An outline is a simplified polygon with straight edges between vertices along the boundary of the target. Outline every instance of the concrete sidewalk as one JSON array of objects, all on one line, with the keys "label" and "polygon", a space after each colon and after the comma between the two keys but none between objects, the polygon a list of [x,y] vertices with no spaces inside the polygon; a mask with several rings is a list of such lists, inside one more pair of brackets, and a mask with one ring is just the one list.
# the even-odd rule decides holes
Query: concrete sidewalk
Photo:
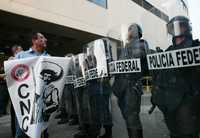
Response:
[{"label": "concrete sidewalk", "polygon": [[[149,94],[145,94],[142,98],[141,117],[143,125],[144,133],[144,138],[169,138],[168,133],[168,131],[163,121],[163,117],[161,113],[158,109],[155,110],[152,115],[147,114],[151,106],[149,100],[150,102],[150,96]],[[124,121],[121,115],[121,113],[117,105],[117,99],[113,95],[111,104],[113,116],[113,121],[114,125],[113,130],[113,138],[128,138]],[[73,127],[66,125],[68,124],[61,125],[57,125],[57,120],[53,119],[49,127],[50,138],[73,138],[73,133],[74,135],[77,131],[77,126],[73,126]],[[1,117],[0,120],[0,138],[11,138],[10,120],[10,116],[8,114],[7,116]]]}]

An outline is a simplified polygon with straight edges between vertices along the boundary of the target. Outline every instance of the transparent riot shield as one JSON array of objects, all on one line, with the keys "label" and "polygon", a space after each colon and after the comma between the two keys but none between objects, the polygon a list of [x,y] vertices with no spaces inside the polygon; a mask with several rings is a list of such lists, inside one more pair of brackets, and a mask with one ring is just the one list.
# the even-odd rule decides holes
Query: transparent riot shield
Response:
[{"label": "transparent riot shield", "polygon": [[[112,91],[111,88],[109,81],[108,72],[108,68],[107,64],[111,59],[111,51],[110,53],[111,48],[110,43],[108,39],[103,38],[103,39],[96,40],[85,45],[84,50],[86,54],[86,77],[87,89],[89,105],[90,125],[89,136],[92,137],[96,137],[101,135],[105,137],[107,135],[111,135],[112,125],[113,127],[111,112],[110,99]],[[100,133],[101,128],[103,129],[105,133]]]},{"label": "transparent riot shield", "polygon": [[76,55],[74,58],[75,75],[75,79],[74,86],[75,88],[85,86],[85,55],[83,53]]},{"label": "transparent riot shield", "polygon": [[[140,31],[142,31],[139,25],[138,25],[134,23],[132,24],[126,25],[122,25],[115,30],[113,32],[112,29],[108,35],[109,38],[117,37],[118,40],[115,41],[115,46],[113,46],[111,51],[113,56],[113,61],[109,63],[109,68],[110,74],[118,74],[140,72],[141,70],[139,66],[140,66],[140,61],[137,57],[140,53],[141,55],[139,48],[140,39],[139,38],[142,32]],[[144,46],[144,50],[146,49]]]},{"label": "transparent riot shield", "polygon": [[89,43],[85,46],[84,51],[86,54],[86,62],[85,60],[86,66],[86,80],[90,80],[95,79],[106,77],[108,76],[107,61],[110,57],[109,47],[109,43],[107,39],[100,39]]}]

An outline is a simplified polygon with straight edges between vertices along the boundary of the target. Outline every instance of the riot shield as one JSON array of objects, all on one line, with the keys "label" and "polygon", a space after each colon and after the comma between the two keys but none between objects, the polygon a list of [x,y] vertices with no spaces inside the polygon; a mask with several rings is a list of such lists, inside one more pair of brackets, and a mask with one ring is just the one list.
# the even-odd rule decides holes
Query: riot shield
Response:
[{"label": "riot shield", "polygon": [[86,80],[99,79],[99,78],[108,77],[108,73],[107,62],[111,57],[109,50],[110,50],[109,45],[109,41],[106,39],[100,39],[89,43],[85,46],[84,51],[86,54],[86,62],[85,60],[86,68]]},{"label": "riot shield", "polygon": [[130,73],[141,72],[140,64],[140,59],[138,58],[137,57],[140,51],[139,48],[139,37],[141,34],[141,29],[138,25],[133,23],[133,24],[126,25],[122,25],[117,29],[121,29],[120,30],[112,31],[111,30],[108,37],[113,39],[114,35],[118,35],[117,39],[120,39],[116,41],[115,40],[116,45],[112,47],[112,54],[110,55],[113,55],[113,61],[109,63],[109,68],[110,74],[117,74]]},{"label": "riot shield", "polygon": [[100,131],[102,126],[106,131],[105,134],[101,134],[104,135],[108,135],[108,131],[110,136],[112,128],[113,125],[112,122],[111,110],[110,101],[111,92],[112,92],[109,82],[108,71],[107,63],[111,60],[111,55],[110,51],[111,49],[110,44],[108,39],[103,38],[103,39],[96,40],[87,44],[84,49],[85,52],[87,56],[86,59],[86,80],[87,86],[86,90],[88,94],[89,113],[90,119],[90,125],[89,136],[92,137],[96,137],[100,135]]},{"label": "riot shield", "polygon": [[85,86],[85,55],[82,53],[77,55],[74,57],[75,76],[75,78],[74,87],[76,88],[80,87]]}]

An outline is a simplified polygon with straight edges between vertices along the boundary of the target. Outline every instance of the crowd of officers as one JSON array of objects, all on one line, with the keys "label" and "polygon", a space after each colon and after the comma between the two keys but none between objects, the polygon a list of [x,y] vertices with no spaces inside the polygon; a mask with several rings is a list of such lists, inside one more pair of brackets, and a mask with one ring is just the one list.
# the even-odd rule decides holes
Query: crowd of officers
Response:
[{"label": "crowd of officers", "polygon": [[[69,123],[74,124],[71,122],[79,122],[79,126],[80,132],[74,135],[74,138],[112,138],[112,129],[113,125],[110,104],[110,100],[112,92],[117,97],[118,105],[126,124],[127,131],[129,138],[143,138],[143,133],[142,124],[140,119],[141,97],[143,93],[143,86],[146,82],[143,78],[148,78],[152,87],[151,91],[152,93],[151,101],[153,105],[149,112],[151,114],[156,106],[160,109],[164,116],[165,122],[170,132],[170,138],[199,138],[200,120],[200,110],[197,108],[200,103],[200,91],[198,73],[199,75],[199,66],[180,69],[176,69],[153,71],[149,71],[148,68],[146,55],[152,53],[163,52],[163,50],[158,47],[154,50],[150,49],[146,40],[142,39],[142,28],[137,24],[133,23],[128,28],[128,35],[125,46],[118,47],[117,60],[123,60],[135,58],[139,58],[141,62],[141,73],[136,73],[116,74],[106,78],[88,81],[84,87],[74,89],[71,84],[65,86],[64,94],[66,98],[67,111],[61,110],[61,113],[70,115],[73,119]],[[168,33],[172,36],[172,45],[167,48],[166,51],[176,50],[184,48],[199,46],[200,44],[199,40],[193,40],[192,34],[192,30],[189,19],[183,16],[176,16],[170,20],[167,26]],[[110,86],[109,79],[114,76],[114,83]],[[100,136],[101,127],[105,129],[104,134]],[[78,117],[74,115],[75,111],[78,115]],[[62,117],[61,121],[66,122]]]},{"label": "crowd of officers", "polygon": [[[69,125],[79,125],[79,132],[73,135],[74,138],[113,138],[112,129],[113,125],[111,108],[110,103],[112,93],[117,97],[117,102],[126,125],[126,127],[129,138],[143,138],[143,127],[140,119],[141,97],[143,93],[143,82],[142,78],[149,76],[151,76],[152,90],[151,88],[152,95],[151,100],[153,107],[150,114],[156,106],[161,110],[164,116],[165,122],[170,132],[170,138],[199,138],[200,122],[200,110],[197,108],[200,103],[200,93],[199,78],[198,76],[200,72],[199,66],[180,69],[176,69],[153,71],[148,70],[146,55],[151,53],[162,52],[164,51],[158,47],[156,50],[149,49],[147,41],[142,38],[142,29],[139,24],[132,23],[128,29],[128,35],[125,46],[118,48],[117,56],[117,60],[123,60],[135,58],[140,58],[141,64],[141,72],[139,73],[116,74],[108,77],[87,81],[85,86],[74,88],[73,84],[67,83],[64,88],[62,97],[60,101],[59,114],[55,117],[59,119],[58,124],[69,123]],[[170,20],[167,26],[168,33],[172,35],[172,45],[168,47],[166,51],[168,51],[192,47],[200,45],[199,40],[193,40],[192,33],[192,29],[188,18],[181,16],[176,16]],[[110,79],[114,77],[114,83],[110,86]],[[100,134],[102,127],[104,130],[104,134]],[[74,57],[70,53],[67,57]],[[73,67],[70,72],[73,72]],[[113,59],[107,59],[111,61]]]}]

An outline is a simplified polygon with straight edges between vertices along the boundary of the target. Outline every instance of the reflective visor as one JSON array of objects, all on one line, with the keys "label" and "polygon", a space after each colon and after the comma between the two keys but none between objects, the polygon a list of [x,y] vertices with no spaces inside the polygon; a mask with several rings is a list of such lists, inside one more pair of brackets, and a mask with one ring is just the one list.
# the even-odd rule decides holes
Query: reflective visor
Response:
[{"label": "reflective visor", "polygon": [[173,36],[179,36],[189,33],[191,30],[190,24],[187,22],[176,21],[174,22],[168,23],[167,25],[168,33],[172,35]]}]

